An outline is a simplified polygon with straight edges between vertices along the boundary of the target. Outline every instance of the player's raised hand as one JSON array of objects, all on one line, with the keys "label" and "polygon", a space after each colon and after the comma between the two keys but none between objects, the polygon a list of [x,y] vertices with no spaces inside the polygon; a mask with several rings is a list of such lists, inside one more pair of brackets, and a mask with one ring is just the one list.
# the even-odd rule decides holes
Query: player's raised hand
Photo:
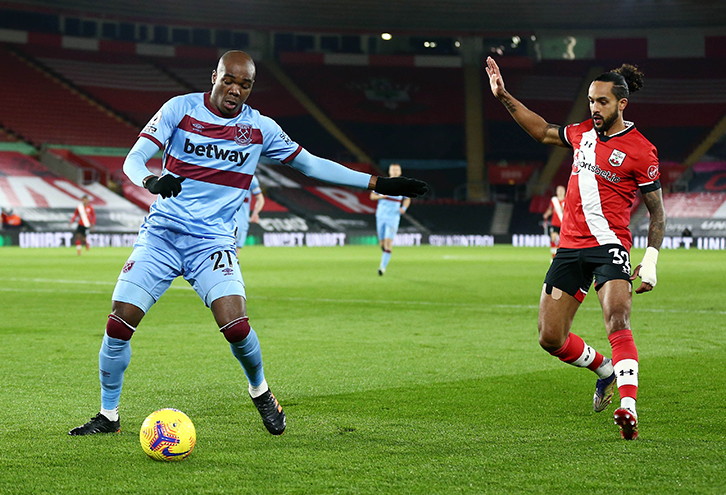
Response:
[{"label": "player's raised hand", "polygon": [[504,95],[506,91],[499,67],[492,57],[487,57],[487,64],[486,71],[489,77],[491,90],[494,96],[498,98]]},{"label": "player's raised hand", "polygon": [[181,183],[186,179],[183,177],[178,177],[168,174],[161,177],[161,178],[153,176],[145,180],[144,187],[152,193],[161,195],[164,198],[175,197],[180,193],[182,188]]},{"label": "player's raised hand", "polygon": [[428,193],[428,188],[426,183],[419,180],[406,177],[377,177],[376,185],[374,191],[380,194],[391,196],[398,196],[415,197]]}]

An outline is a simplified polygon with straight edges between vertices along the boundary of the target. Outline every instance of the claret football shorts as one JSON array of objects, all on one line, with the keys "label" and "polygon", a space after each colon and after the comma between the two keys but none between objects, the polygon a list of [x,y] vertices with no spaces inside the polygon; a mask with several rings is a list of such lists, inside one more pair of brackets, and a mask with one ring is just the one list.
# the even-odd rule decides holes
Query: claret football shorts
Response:
[{"label": "claret football shorts", "polygon": [[610,280],[620,279],[630,281],[631,267],[629,253],[623,246],[616,244],[610,244],[589,248],[579,249],[559,248],[545,277],[545,290],[550,295],[553,287],[557,288],[582,301],[587,293],[594,278],[596,291],[600,289],[604,283]]},{"label": "claret football shorts", "polygon": [[133,251],[121,271],[113,295],[112,300],[136,305],[146,313],[169,287],[174,279],[180,276],[184,277],[207,306],[220,297],[235,295],[246,297],[244,283],[240,270],[233,238],[223,240],[211,238],[203,238],[152,227],[142,228]]}]

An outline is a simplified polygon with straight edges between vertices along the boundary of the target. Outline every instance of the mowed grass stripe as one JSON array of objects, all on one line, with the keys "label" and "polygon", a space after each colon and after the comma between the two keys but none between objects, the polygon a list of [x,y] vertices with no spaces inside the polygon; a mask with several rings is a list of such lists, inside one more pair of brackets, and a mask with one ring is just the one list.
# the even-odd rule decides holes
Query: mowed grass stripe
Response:
[{"label": "mowed grass stripe", "polygon": [[[486,305],[471,303],[400,300],[386,299],[385,304],[402,305],[412,305],[460,307],[488,310],[493,308],[530,310],[537,309],[538,305],[490,304]],[[380,304],[382,300],[359,299],[312,298],[300,297],[273,297],[257,295],[253,298],[263,300],[294,301],[321,303],[344,304]],[[7,282],[20,282],[28,284],[32,283],[82,285],[98,285],[114,287],[116,282],[79,280],[32,279],[6,278],[0,279],[0,283]],[[669,308],[641,308],[637,311],[657,313],[690,313],[713,314],[726,314],[726,310],[696,310],[683,308],[679,309]],[[0,287],[0,291],[58,292],[54,289],[34,288],[25,288]],[[193,287],[176,285],[169,288],[170,290],[193,291]],[[98,294],[107,293],[104,291],[91,291],[74,289],[73,293]],[[601,308],[583,307],[581,311],[601,311]]]}]

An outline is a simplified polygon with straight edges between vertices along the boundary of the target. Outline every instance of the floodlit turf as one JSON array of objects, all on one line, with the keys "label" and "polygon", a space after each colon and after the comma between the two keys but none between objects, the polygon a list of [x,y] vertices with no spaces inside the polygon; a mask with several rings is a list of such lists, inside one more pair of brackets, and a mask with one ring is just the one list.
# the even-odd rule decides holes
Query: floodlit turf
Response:
[{"label": "floodlit turf", "polygon": [[[110,248],[75,254],[75,249],[0,250],[0,493],[368,494],[539,493],[565,494],[660,493],[726,493],[726,421],[723,378],[726,359],[726,252],[662,251],[659,263],[659,284],[653,293],[635,296],[632,323],[641,363],[639,400],[640,440],[623,442],[612,419],[613,406],[596,415],[590,405],[596,377],[590,372],[565,365],[541,350],[537,344],[536,307],[550,255],[547,248],[396,248],[386,275],[376,275],[380,252],[375,246],[332,248],[245,248],[241,264],[247,285],[249,318],[261,341],[267,379],[288,415],[288,430],[282,437],[269,436],[247,395],[244,374],[206,308],[184,281],[179,279],[144,319],[132,341],[133,354],[121,400],[122,433],[72,438],[66,432],[97,414],[99,406],[98,355],[115,279],[130,250]],[[182,410],[194,421],[199,439],[193,454],[181,463],[161,463],[150,460],[139,446],[139,427],[149,413],[165,406]],[[574,330],[596,349],[611,355],[594,289],[576,316]]]}]

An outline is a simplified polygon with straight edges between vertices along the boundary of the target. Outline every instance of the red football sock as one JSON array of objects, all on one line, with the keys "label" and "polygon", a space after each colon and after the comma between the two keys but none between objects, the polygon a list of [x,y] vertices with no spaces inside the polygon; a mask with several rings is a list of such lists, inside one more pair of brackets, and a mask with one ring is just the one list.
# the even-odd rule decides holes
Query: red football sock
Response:
[{"label": "red football sock", "polygon": [[564,362],[579,367],[585,367],[594,371],[604,362],[604,356],[585,343],[577,334],[570,333],[562,347],[556,351],[550,353]]},{"label": "red football sock", "polygon": [[638,379],[639,367],[637,350],[632,335],[632,331],[628,329],[624,329],[613,333],[608,336],[612,348],[614,368],[617,379],[618,390],[621,398],[628,397],[637,400]]}]

